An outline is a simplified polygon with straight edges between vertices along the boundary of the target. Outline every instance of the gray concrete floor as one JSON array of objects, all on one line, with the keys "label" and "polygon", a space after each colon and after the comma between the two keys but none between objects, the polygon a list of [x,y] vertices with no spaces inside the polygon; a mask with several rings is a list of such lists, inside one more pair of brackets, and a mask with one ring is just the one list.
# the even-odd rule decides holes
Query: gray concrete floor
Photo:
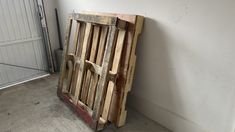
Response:
[{"label": "gray concrete floor", "polygon": [[[0,132],[93,132],[80,118],[76,116],[74,112],[70,109],[57,97],[56,92],[56,88],[58,80],[58,75],[54,75],[29,82],[5,89],[0,91]],[[127,122],[125,126],[118,129],[113,126],[109,126],[102,132],[170,132],[158,124],[150,120],[141,114],[132,109],[128,108],[128,113]]]}]

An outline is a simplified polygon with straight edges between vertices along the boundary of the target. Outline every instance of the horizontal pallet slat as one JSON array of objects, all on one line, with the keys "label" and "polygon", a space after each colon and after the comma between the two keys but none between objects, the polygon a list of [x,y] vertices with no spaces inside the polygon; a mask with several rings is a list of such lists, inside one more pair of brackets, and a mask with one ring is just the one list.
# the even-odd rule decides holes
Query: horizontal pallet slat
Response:
[{"label": "horizontal pallet slat", "polygon": [[[115,75],[116,73],[117,75],[118,71],[120,64],[122,50],[124,42],[125,36],[126,31],[124,30],[119,30],[118,36],[116,44],[115,52],[114,52],[115,54],[114,55],[113,62],[111,70]],[[111,101],[113,94],[113,93],[115,86],[116,81],[112,80],[113,81],[109,81],[108,84],[107,91],[105,99],[104,106],[101,117],[103,121],[100,122],[102,123],[106,123],[108,118],[108,116],[110,109]]]}]

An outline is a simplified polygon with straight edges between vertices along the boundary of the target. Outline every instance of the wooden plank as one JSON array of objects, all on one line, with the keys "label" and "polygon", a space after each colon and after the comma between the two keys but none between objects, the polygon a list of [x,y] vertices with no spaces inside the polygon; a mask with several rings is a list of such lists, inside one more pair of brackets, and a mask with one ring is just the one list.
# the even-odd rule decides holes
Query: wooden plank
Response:
[{"label": "wooden plank", "polygon": [[[102,27],[101,32],[100,38],[98,51],[96,60],[96,64],[100,66],[101,66],[101,65],[103,58],[105,46],[106,40],[107,39],[108,27]],[[92,74],[91,83],[89,87],[88,98],[87,103],[90,108],[93,108],[95,94],[96,88],[98,81],[99,78],[97,74]]]},{"label": "wooden plank", "polygon": [[87,54],[87,50],[89,46],[88,46],[91,36],[92,31],[92,27],[91,23],[87,23],[85,33],[84,40],[82,48],[81,61],[79,67],[79,72],[76,84],[75,94],[73,100],[76,105],[78,100],[79,99],[81,87],[82,87],[82,83],[85,70],[85,61]]},{"label": "wooden plank", "polygon": [[[67,87],[69,88],[72,80],[73,68],[74,62],[73,64],[72,60],[70,60],[67,62],[68,66],[68,75],[67,79],[68,77],[67,82]],[[68,90],[69,92],[69,89]]]},{"label": "wooden plank", "polygon": [[[124,42],[126,31],[121,29],[122,30],[119,30],[116,46],[114,54],[113,62],[111,71],[115,74],[119,73],[118,72],[118,71],[120,64],[121,56]],[[110,108],[111,102],[112,97],[115,86],[116,80],[115,82],[113,81],[109,81],[106,95],[104,104],[104,108],[103,109],[101,118],[106,122],[99,122],[102,123],[106,123],[107,121]]]},{"label": "wooden plank", "polygon": [[[81,56],[83,43],[85,34],[86,24],[84,23],[80,23],[79,33],[78,38],[78,42],[75,52],[75,56],[80,59]],[[71,85],[71,94],[74,95],[75,93],[76,86],[77,82],[78,79],[77,79],[79,71],[79,67],[80,63],[78,64],[77,62],[74,66],[73,73],[73,77]]]},{"label": "wooden plank", "polygon": [[137,15],[124,14],[110,13],[101,12],[87,11],[83,11],[82,13],[86,14],[99,15],[104,16],[117,17],[122,20],[132,24],[135,24],[136,22]]},{"label": "wooden plank", "polygon": [[113,54],[114,48],[114,42],[116,31],[116,27],[114,26],[110,26],[107,40],[107,44],[105,50],[105,52],[102,65],[102,69],[101,73],[100,78],[97,85],[97,90],[94,103],[93,113],[92,117],[95,122],[97,122],[99,120],[101,104],[102,98],[104,94],[105,89],[107,82],[108,77],[106,76],[108,75],[111,64],[110,63],[111,55]]},{"label": "wooden plank", "polygon": [[120,107],[121,105],[120,99],[122,95],[122,92],[124,88],[126,80],[128,68],[129,67],[129,63],[131,52],[132,45],[133,39],[135,32],[135,24],[129,23],[127,29],[125,43],[123,50],[121,62],[119,78],[117,80],[117,85],[115,91],[113,95],[112,100],[109,116],[109,121],[110,121],[116,124]]},{"label": "wooden plank", "polygon": [[[72,49],[75,49],[75,52],[74,50],[72,54],[76,54],[76,48],[77,50],[78,44],[78,38],[80,27],[80,22],[79,24],[76,20],[76,24],[74,25],[76,25],[76,29],[74,37],[74,42],[73,40],[74,45],[73,43],[74,48]],[[72,85],[74,74],[75,74],[74,69],[75,62],[73,62],[73,65],[70,77],[69,82],[68,80],[69,84],[68,86],[69,90],[68,89],[69,92],[69,94],[70,92],[72,96]]]},{"label": "wooden plank", "polygon": [[[100,27],[96,25],[95,27],[94,25],[94,30],[91,49],[89,60],[90,62],[94,62],[96,58],[96,56],[98,44],[99,39]],[[84,81],[84,87],[82,89],[81,97],[81,101],[85,103],[87,102],[88,90],[89,92],[89,86],[91,78],[91,72],[88,68],[87,71],[86,77]]]},{"label": "wooden plank", "polygon": [[78,44],[75,55],[79,57],[81,57],[83,44],[84,40],[86,27],[86,23],[80,23],[80,24],[79,39]]},{"label": "wooden plank", "polygon": [[[71,92],[66,94],[68,96],[72,95],[73,97],[68,100],[78,107],[78,112],[84,120],[90,121],[88,123],[92,125],[96,130],[104,127],[108,120],[115,124],[117,126],[121,126],[125,123],[127,111],[125,109],[126,99],[132,83],[136,61],[136,57],[135,53],[137,40],[140,30],[142,26],[141,17],[137,16],[116,14],[101,15],[99,13],[94,16],[99,16],[101,18],[93,17],[94,15],[89,15],[84,19],[89,19],[89,24],[96,26],[102,26],[99,41],[98,39],[95,48],[93,43],[92,46],[89,41],[91,36],[93,35],[92,39],[94,39],[95,34],[89,33],[88,38],[89,38],[85,47],[85,42],[87,39],[87,27],[84,26],[87,22],[80,20],[76,20],[81,23],[80,30],[78,29],[74,33],[79,32],[79,37],[69,37],[76,41],[76,38],[79,44],[75,48],[75,55],[67,55],[66,59],[68,67],[68,73],[65,65],[65,72],[64,79],[68,75],[66,82],[71,82],[71,68],[73,66]],[[113,26],[103,26],[106,24],[95,23],[95,21],[104,22],[109,22],[101,17],[113,17],[118,18]],[[122,47],[116,48],[121,39],[119,34],[122,32],[116,34],[117,29],[125,31],[123,38]],[[128,28],[126,29],[126,25],[123,23],[119,23],[119,19],[128,21]],[[104,36],[104,27],[110,28],[108,38],[107,35],[108,29]],[[82,27],[84,28],[83,37],[81,37]],[[111,33],[112,31],[111,27],[116,30]],[[112,62],[112,59],[114,55],[114,59]],[[103,41],[103,44],[100,42]]]},{"label": "wooden plank", "polygon": [[63,58],[61,68],[61,73],[58,86],[60,88],[57,90],[62,90],[62,92],[67,92],[67,88],[65,87],[64,86],[64,81],[66,73],[65,74],[66,70],[66,56],[68,52],[69,42],[71,29],[72,25],[72,20],[70,16],[67,23],[67,27],[66,34],[64,48],[65,46],[63,53]]}]

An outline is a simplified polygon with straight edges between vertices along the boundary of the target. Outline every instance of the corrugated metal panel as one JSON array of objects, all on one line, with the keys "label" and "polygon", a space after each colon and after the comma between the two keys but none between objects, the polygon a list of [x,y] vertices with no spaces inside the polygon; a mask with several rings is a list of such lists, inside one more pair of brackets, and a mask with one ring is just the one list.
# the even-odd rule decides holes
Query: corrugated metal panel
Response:
[{"label": "corrugated metal panel", "polygon": [[31,76],[35,76],[36,74],[45,73],[45,71],[48,71],[48,66],[46,52],[44,43],[42,35],[41,26],[37,11],[37,0],[0,0],[0,60],[0,87],[4,84],[8,84],[17,80],[21,80],[25,78],[29,78]]}]

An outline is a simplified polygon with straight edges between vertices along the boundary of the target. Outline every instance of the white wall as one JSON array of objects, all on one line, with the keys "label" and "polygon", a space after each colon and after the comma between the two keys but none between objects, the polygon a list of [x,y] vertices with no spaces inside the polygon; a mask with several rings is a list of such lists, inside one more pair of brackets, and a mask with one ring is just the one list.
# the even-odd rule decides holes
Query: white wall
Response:
[{"label": "white wall", "polygon": [[234,71],[235,63],[234,59],[235,57],[235,36],[235,19],[234,15],[235,9],[235,1],[229,0],[153,0],[146,1],[133,0],[58,0],[59,10],[61,14],[60,19],[64,21],[61,24],[63,33],[65,29],[65,22],[68,13],[75,9],[78,11],[91,10],[89,11],[109,12],[124,13],[144,15],[146,19],[144,28],[137,51],[138,56],[138,60],[133,90],[130,95],[129,104],[152,119],[158,122],[176,132],[232,132],[234,128],[235,94],[235,69]]}]

